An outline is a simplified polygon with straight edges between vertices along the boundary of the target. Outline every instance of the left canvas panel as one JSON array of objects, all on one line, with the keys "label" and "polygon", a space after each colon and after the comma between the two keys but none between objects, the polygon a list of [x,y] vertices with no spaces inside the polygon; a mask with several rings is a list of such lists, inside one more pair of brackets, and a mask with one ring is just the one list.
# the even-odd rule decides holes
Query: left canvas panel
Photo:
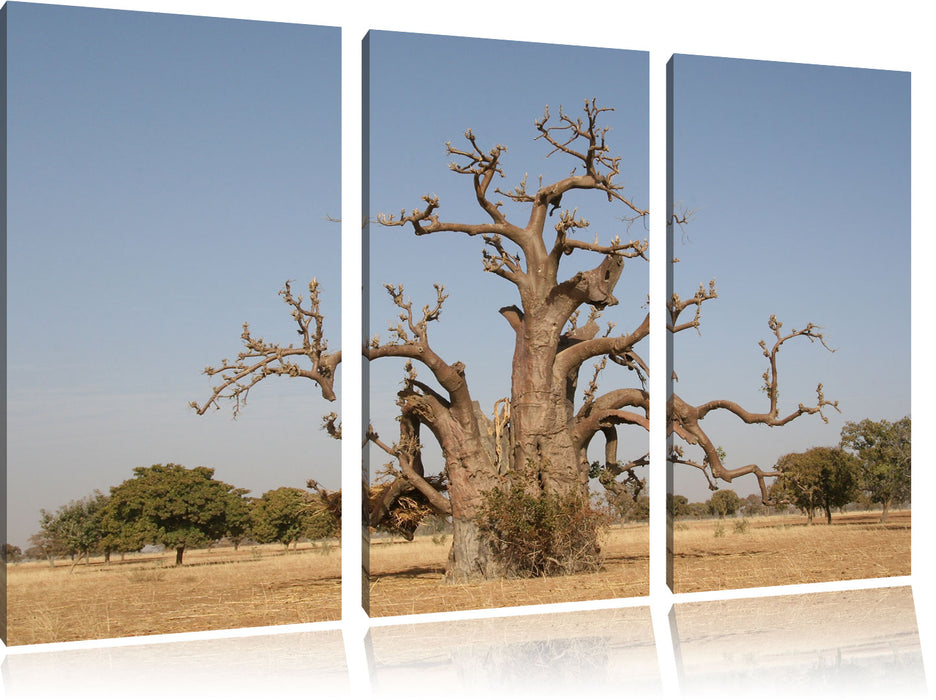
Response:
[{"label": "left canvas panel", "polygon": [[17,645],[335,620],[340,616],[339,507],[340,463],[336,432],[338,356],[326,344],[339,338],[340,34],[336,28],[10,3],[3,9],[6,47],[6,383],[5,644]]}]

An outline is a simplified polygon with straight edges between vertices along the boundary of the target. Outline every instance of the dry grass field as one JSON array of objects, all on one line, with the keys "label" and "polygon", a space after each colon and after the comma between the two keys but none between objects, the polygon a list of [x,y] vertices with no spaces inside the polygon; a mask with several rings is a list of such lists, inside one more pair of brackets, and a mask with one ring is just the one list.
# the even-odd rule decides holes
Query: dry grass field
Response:
[{"label": "dry grass field", "polygon": [[52,569],[47,562],[25,562],[8,565],[8,644],[15,645],[311,622],[338,619],[340,615],[340,547],[306,544],[286,553],[280,545],[202,550],[186,551],[183,567],[174,567],[174,552],[128,555],[123,562],[117,557],[107,566],[97,557],[72,569],[70,563],[60,562]]},{"label": "dry grass field", "polygon": [[[106,565],[98,558],[71,569],[70,563],[23,562],[8,566],[8,644],[15,645],[335,620],[340,616],[340,548],[305,545],[285,553],[279,545],[187,551],[183,567],[173,567],[174,553],[131,555]],[[896,511],[883,526],[875,513],[834,514],[832,525],[806,526],[804,517],[776,516],[748,519],[743,527],[737,519],[678,522],[674,531],[674,576],[676,593],[902,575],[910,573],[910,511]],[[375,540],[371,546],[370,615],[384,616],[642,596],[649,594],[649,531],[646,523],[612,527],[603,541],[604,567],[597,573],[448,585],[442,580],[451,538],[416,537],[412,542]]]},{"label": "dry grass field", "polygon": [[519,579],[448,585],[442,582],[451,537],[437,543],[430,537],[417,537],[411,542],[388,542],[373,541],[370,551],[371,572],[370,585],[370,614],[374,617],[551,603],[642,596],[649,594],[649,527],[645,524],[630,524],[613,527],[606,536],[602,549],[605,559],[604,567],[598,573],[543,578]]},{"label": "dry grass field", "polygon": [[[674,588],[677,593],[908,575],[910,571],[910,532],[911,510],[890,512],[887,524],[879,524],[880,512],[833,514],[833,524],[827,525],[824,519],[817,519],[813,526],[807,526],[805,516],[772,516],[747,519],[747,527],[735,525],[741,521],[736,519],[693,521],[677,521],[674,530],[674,557],[673,566]],[[715,536],[720,524],[723,534]]]}]

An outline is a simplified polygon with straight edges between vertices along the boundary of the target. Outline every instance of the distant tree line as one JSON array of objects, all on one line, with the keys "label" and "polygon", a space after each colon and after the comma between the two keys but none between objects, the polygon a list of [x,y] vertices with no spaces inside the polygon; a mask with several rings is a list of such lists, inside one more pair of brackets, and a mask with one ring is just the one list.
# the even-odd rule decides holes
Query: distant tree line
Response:
[{"label": "distant tree line", "polygon": [[846,423],[842,430],[840,444],[829,447],[814,447],[802,452],[784,454],[773,468],[781,474],[770,487],[768,503],[764,503],[761,497],[752,495],[743,500],[731,490],[719,490],[705,503],[691,503],[682,495],[668,495],[668,511],[673,518],[725,517],[731,515],[759,515],[784,512],[793,507],[806,514],[808,523],[812,524],[817,513],[823,513],[827,523],[832,523],[832,510],[843,509],[852,504],[870,508],[876,505],[881,507],[881,523],[885,522],[892,507],[908,503],[911,496],[911,421],[908,416],[894,422],[865,420]]},{"label": "distant tree line", "polygon": [[214,470],[203,466],[192,468],[170,463],[135,468],[133,477],[110,489],[109,495],[96,490],[91,495],[72,501],[53,512],[40,510],[39,531],[30,537],[30,546],[24,554],[16,546],[6,545],[4,555],[7,562],[22,558],[47,559],[52,566],[56,558],[71,557],[73,568],[83,559],[102,555],[107,563],[113,553],[137,552],[147,545],[159,545],[176,551],[176,565],[182,565],[185,549],[204,547],[227,538],[236,549],[245,541],[261,544],[277,542],[286,548],[302,539],[318,540],[339,535],[340,529],[340,499],[311,480],[307,484],[310,490],[282,487],[265,492],[259,497],[248,497],[249,490],[235,487],[214,478]]},{"label": "distant tree line", "polygon": [[745,517],[780,514],[789,512],[791,506],[784,504],[764,505],[760,494],[751,494],[743,498],[731,489],[719,489],[713,493],[712,499],[702,502],[690,502],[688,498],[679,494],[667,495],[667,511],[676,519],[685,519],[722,518],[739,515]]}]

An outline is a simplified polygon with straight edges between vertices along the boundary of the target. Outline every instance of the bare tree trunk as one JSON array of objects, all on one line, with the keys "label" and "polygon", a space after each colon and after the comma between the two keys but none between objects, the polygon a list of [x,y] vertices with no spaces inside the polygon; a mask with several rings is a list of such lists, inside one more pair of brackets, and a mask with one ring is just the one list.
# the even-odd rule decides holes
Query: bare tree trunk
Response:
[{"label": "bare tree trunk", "polygon": [[892,499],[890,498],[884,498],[882,505],[882,515],[879,523],[886,523],[889,512]]},{"label": "bare tree trunk", "polygon": [[496,556],[489,541],[482,535],[476,521],[470,518],[453,518],[453,540],[449,555],[445,578],[446,583],[463,583],[468,581],[499,578],[507,573],[503,565]]},{"label": "bare tree trunk", "polygon": [[580,455],[571,433],[572,413],[566,399],[565,376],[561,387],[557,386],[553,376],[556,351],[559,344],[559,335],[565,323],[565,318],[555,318],[556,310],[548,309],[541,314],[527,315],[518,331],[512,370],[511,429],[513,441],[512,469],[532,468],[537,472],[538,480],[529,485],[544,492],[563,495],[573,492],[583,495],[587,489],[587,466],[583,472]]},{"label": "bare tree trunk", "polygon": [[503,575],[503,568],[499,563],[491,543],[483,534],[479,525],[480,514],[484,503],[484,493],[493,488],[499,480],[496,468],[484,449],[482,441],[475,441],[476,449],[450,455],[446,465],[452,509],[453,539],[447,564],[445,580],[452,583],[483,579],[497,578]]},{"label": "bare tree trunk", "polygon": [[181,546],[176,548],[176,557],[175,564],[178,566],[182,565],[183,558],[183,554],[185,547]]},{"label": "bare tree trunk", "polygon": [[69,570],[70,573],[72,573],[77,565],[85,554],[79,552],[77,557],[73,556],[72,560],[72,564]]}]

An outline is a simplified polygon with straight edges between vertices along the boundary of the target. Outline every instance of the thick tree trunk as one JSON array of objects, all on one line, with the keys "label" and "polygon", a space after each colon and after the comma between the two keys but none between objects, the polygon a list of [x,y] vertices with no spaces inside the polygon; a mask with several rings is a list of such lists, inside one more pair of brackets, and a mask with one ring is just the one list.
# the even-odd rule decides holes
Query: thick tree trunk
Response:
[{"label": "thick tree trunk", "polygon": [[463,583],[469,581],[499,578],[506,575],[506,569],[496,556],[489,541],[483,536],[475,520],[463,517],[453,518],[453,540],[449,555],[445,578],[446,583]]},{"label": "thick tree trunk", "polygon": [[462,452],[459,459],[449,459],[447,465],[450,500],[452,507],[453,539],[446,570],[445,581],[453,583],[502,577],[503,573],[491,544],[482,533],[478,522],[484,503],[484,494],[494,488],[500,481],[495,465],[488,457],[486,449]]},{"label": "thick tree trunk", "polygon": [[181,546],[176,548],[176,557],[175,564],[178,566],[182,565],[183,558],[183,554],[185,547]]},{"label": "thick tree trunk", "polygon": [[831,508],[827,503],[824,507],[825,512],[828,526],[832,524],[832,515]]},{"label": "thick tree trunk", "polygon": [[887,521],[887,517],[889,513],[892,498],[885,498],[882,504],[882,515],[880,521],[881,523],[885,523]]},{"label": "thick tree trunk", "polygon": [[529,485],[546,493],[561,495],[572,493],[583,495],[587,493],[587,465],[583,466],[583,457],[573,438],[572,431],[573,412],[565,376],[558,383],[553,373],[560,334],[566,320],[547,307],[544,312],[526,315],[518,328],[513,363],[511,405],[511,431],[513,460],[512,469],[533,468],[537,473],[537,481]]}]

